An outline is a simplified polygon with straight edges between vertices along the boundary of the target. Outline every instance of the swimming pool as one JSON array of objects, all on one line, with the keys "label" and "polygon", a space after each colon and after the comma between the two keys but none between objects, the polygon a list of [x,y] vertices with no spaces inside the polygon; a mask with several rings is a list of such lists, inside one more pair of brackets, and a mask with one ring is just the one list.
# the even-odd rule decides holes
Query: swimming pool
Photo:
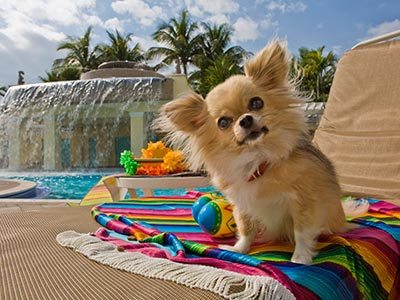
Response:
[{"label": "swimming pool", "polygon": [[[48,173],[45,175],[41,174],[37,175],[36,174],[22,175],[9,174],[5,176],[0,174],[0,178],[18,179],[23,180],[33,181],[37,183],[41,186],[50,188],[52,192],[45,198],[52,199],[82,199],[89,191],[103,176],[110,175],[110,173],[82,173],[84,174],[74,173],[70,174],[66,173],[60,173],[54,174]],[[185,189],[161,189],[153,191],[156,196],[164,195],[179,195],[185,193]],[[215,189],[211,187],[195,189],[197,190],[206,192],[210,191],[214,191]],[[137,193],[139,197],[143,195],[140,190]]]},{"label": "swimming pool", "polygon": [[16,179],[32,181],[37,183],[41,186],[50,188],[51,192],[46,198],[53,199],[82,199],[87,193],[105,174],[61,174],[59,175],[32,175],[24,176],[20,175],[3,177],[4,178]]}]

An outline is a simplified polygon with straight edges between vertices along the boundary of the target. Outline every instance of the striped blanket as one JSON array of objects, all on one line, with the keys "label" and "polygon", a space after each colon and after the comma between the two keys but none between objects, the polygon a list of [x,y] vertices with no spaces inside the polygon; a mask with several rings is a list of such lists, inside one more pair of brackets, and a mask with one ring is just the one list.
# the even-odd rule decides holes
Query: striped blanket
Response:
[{"label": "striped blanket", "polygon": [[[102,178],[101,179],[96,185],[92,187],[90,191],[84,197],[79,204],[81,206],[88,206],[102,203],[107,202],[112,202],[112,198],[110,193],[105,185],[103,181],[106,179],[108,179],[112,178],[116,175],[109,175],[111,176],[106,176]],[[115,174],[118,175],[120,174]]]},{"label": "striped blanket", "polygon": [[[244,299],[258,298],[289,299],[382,299],[400,299],[400,207],[378,200],[368,199],[371,205],[368,214],[352,221],[363,226],[349,233],[320,237],[317,246],[319,253],[314,259],[312,265],[308,266],[291,263],[290,258],[294,247],[282,244],[255,244],[248,255],[235,253],[218,248],[219,244],[234,244],[234,239],[217,240],[202,231],[192,218],[191,207],[195,199],[201,194],[192,192],[183,197],[133,199],[112,203],[105,203],[93,208],[92,215],[102,227],[93,235],[101,240],[103,244],[111,244],[122,254],[138,254],[132,257],[133,264],[125,264],[130,259],[126,256],[119,261],[102,258],[96,260],[115,266],[124,265],[123,269],[147,276],[168,279],[188,285],[211,290],[229,298]],[[72,247],[70,242],[63,245]]]}]

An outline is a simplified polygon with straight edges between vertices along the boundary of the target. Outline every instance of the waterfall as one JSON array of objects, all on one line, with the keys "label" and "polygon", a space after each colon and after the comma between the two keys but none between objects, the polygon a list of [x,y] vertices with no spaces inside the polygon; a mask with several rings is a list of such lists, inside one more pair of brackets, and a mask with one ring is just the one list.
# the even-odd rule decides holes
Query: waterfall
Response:
[{"label": "waterfall", "polygon": [[164,94],[171,94],[171,85],[165,84],[169,79],[154,77],[137,77],[135,78],[112,78],[81,80],[24,85],[11,87],[0,101],[0,169],[17,170],[31,169],[40,170],[60,170],[80,168],[105,168],[118,166],[119,150],[133,149],[133,144],[144,144],[153,133],[146,131],[147,120],[162,103],[161,99],[170,100],[169,96]]}]

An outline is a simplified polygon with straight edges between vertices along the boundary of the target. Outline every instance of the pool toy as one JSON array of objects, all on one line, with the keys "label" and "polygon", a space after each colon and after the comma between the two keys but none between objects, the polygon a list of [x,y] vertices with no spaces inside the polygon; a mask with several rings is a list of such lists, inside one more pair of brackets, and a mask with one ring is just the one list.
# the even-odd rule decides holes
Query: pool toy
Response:
[{"label": "pool toy", "polygon": [[218,238],[223,238],[234,237],[236,230],[236,225],[233,216],[233,208],[231,204],[219,193],[208,193],[198,198],[192,207],[192,214],[195,220],[200,226],[204,231],[210,233],[213,237]]},{"label": "pool toy", "polygon": [[220,199],[223,198],[222,194],[221,194],[218,192],[213,192],[211,193],[207,193],[199,197],[193,205],[192,208],[192,214],[196,222],[198,222],[198,215],[203,206],[209,202],[216,199]]},{"label": "pool toy", "polygon": [[122,152],[120,158],[120,164],[124,167],[125,171],[128,175],[132,175],[136,174],[137,169],[139,166],[138,162],[133,158],[133,154],[131,151],[127,150],[126,150]]}]

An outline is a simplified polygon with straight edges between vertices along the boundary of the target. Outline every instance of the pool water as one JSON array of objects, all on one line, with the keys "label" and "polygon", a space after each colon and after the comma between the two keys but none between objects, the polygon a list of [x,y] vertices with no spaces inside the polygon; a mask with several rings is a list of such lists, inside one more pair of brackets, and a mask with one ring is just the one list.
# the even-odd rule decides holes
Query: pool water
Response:
[{"label": "pool water", "polygon": [[7,178],[32,181],[38,183],[39,185],[47,187],[51,189],[51,193],[45,198],[54,199],[82,199],[88,192],[104,175],[98,174],[74,174],[74,175],[38,176],[11,176]]},{"label": "pool water", "polygon": [[[18,175],[12,176],[0,176],[0,178],[6,178],[33,181],[40,185],[51,189],[51,193],[45,198],[52,199],[83,199],[85,195],[89,192],[91,188],[99,182],[102,177],[111,174],[100,173],[102,174],[96,173],[90,174],[87,173],[83,174],[71,174],[49,175],[37,175],[22,176]],[[181,195],[185,193],[185,189],[161,189],[154,191],[154,195],[158,196],[167,195]],[[213,187],[197,188],[196,190],[206,192],[216,191]],[[137,194],[139,197],[144,194],[138,189]]]}]

